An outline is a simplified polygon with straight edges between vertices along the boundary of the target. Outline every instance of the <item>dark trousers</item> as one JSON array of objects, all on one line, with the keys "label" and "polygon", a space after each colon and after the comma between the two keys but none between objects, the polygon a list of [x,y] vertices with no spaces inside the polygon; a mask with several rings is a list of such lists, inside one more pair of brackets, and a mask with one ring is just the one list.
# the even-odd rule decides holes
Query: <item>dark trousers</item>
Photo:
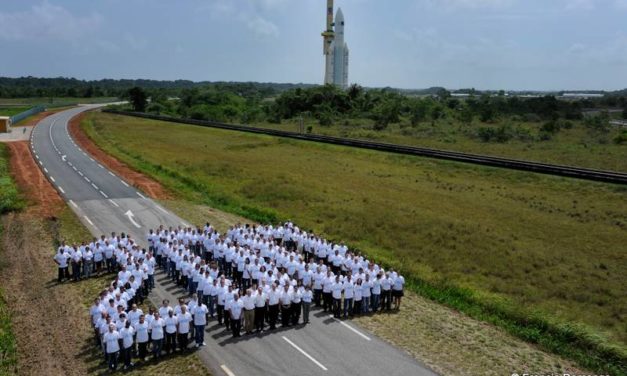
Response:
[{"label": "dark trousers", "polygon": [[271,330],[276,328],[276,324],[278,317],[279,310],[279,306],[280,305],[277,304],[268,306],[268,318]]},{"label": "dark trousers", "polygon": [[74,262],[71,263],[72,267],[72,277],[74,281],[78,281],[80,278],[80,263]]},{"label": "dark trousers", "polygon": [[138,350],[139,354],[138,355],[141,360],[145,359],[147,355],[147,348],[148,342],[142,342],[138,343]]},{"label": "dark trousers", "polygon": [[254,320],[255,324],[255,328],[258,332],[259,331],[263,330],[264,326],[265,319],[266,313],[266,308],[265,306],[260,308],[258,307],[255,308],[255,318]]},{"label": "dark trousers", "polygon": [[301,312],[301,302],[297,303],[292,303],[291,306],[291,317],[292,323],[293,325],[297,325],[299,321]]},{"label": "dark trousers", "polygon": [[58,270],[58,282],[62,282],[63,279],[68,278],[68,269],[67,267],[61,268],[63,267],[59,267]]},{"label": "dark trousers", "polygon": [[314,302],[316,307],[320,307],[321,305],[322,289],[314,289]]},{"label": "dark trousers", "polygon": [[224,305],[219,305],[218,303],[217,308],[217,315],[218,323],[221,324],[222,324],[222,320],[224,315]]},{"label": "dark trousers", "polygon": [[168,354],[171,352],[175,351],[176,347],[176,333],[165,333],[165,339],[166,341],[165,345],[165,349]]},{"label": "dark trousers", "polygon": [[285,327],[290,325],[291,311],[291,305],[282,305],[281,308],[281,318],[282,326]]},{"label": "dark trousers", "polygon": [[381,296],[381,309],[389,310],[391,309],[392,297],[392,291],[391,289],[389,290],[383,290]]},{"label": "dark trousers", "polygon": [[346,318],[348,315],[352,316],[353,314],[353,298],[345,298],[344,301],[343,316]]},{"label": "dark trousers", "polygon": [[232,332],[234,337],[240,337],[240,336],[242,321],[241,316],[239,319],[235,319],[231,320],[231,324]]},{"label": "dark trousers", "polygon": [[110,353],[107,354],[108,362],[108,366],[110,370],[116,370],[118,365],[118,361],[119,351],[118,352]]},{"label": "dark trousers", "polygon": [[359,315],[361,312],[362,308],[362,304],[363,298],[362,300],[356,301],[354,301],[353,308],[353,315]]},{"label": "dark trousers", "polygon": [[122,354],[124,365],[125,367],[129,367],[131,366],[132,354],[132,346],[125,348],[122,350]]},{"label": "dark trousers", "polygon": [[323,293],[323,308],[325,312],[332,309],[332,301],[333,303],[332,293],[328,292],[330,293]]},{"label": "dark trousers", "polygon": [[186,350],[188,347],[189,337],[189,333],[179,333],[177,336],[178,343],[181,350]]},{"label": "dark trousers", "polygon": [[340,317],[341,307],[341,299],[339,299],[333,298],[333,313],[334,317],[338,318]]}]

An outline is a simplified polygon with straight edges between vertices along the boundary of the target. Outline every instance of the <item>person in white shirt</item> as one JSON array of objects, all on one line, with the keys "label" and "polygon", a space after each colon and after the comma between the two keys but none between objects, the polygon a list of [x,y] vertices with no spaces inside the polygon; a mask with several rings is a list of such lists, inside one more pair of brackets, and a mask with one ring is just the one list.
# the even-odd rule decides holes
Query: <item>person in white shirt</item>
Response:
[{"label": "person in white shirt", "polygon": [[369,278],[370,274],[365,274],[365,279],[362,283],[362,313],[369,313],[370,309],[370,303],[372,284],[372,280],[371,282]]},{"label": "person in white shirt", "polygon": [[177,326],[178,322],[173,310],[168,311],[168,316],[164,319],[165,325],[165,350],[167,354],[175,351],[176,347],[176,342]]},{"label": "person in white shirt", "polygon": [[392,292],[392,282],[389,276],[389,273],[386,273],[381,280],[381,291],[382,289],[381,298],[381,310],[391,310]]},{"label": "person in white shirt", "polygon": [[131,325],[131,321],[126,321],[125,326],[120,331],[120,336],[122,340],[122,358],[124,362],[124,369],[127,369],[133,366],[132,359],[132,351],[134,342],[135,330]]},{"label": "person in white shirt", "polygon": [[258,287],[256,294],[254,295],[255,309],[255,328],[257,332],[263,332],[264,326],[264,322],[266,317],[267,303],[267,294],[263,291],[263,287]]},{"label": "person in white shirt", "polygon": [[153,357],[157,358],[161,357],[162,347],[163,347],[164,331],[165,322],[160,316],[158,312],[154,312],[154,318],[150,325],[152,341],[152,347]]},{"label": "person in white shirt", "polygon": [[192,316],[187,310],[187,306],[182,304],[180,308],[182,312],[177,315],[178,325],[178,340],[179,346],[181,350],[188,350],[188,343],[190,327],[192,320]]},{"label": "person in white shirt", "polygon": [[85,278],[90,278],[91,274],[93,270],[93,253],[89,246],[84,248],[85,249],[83,253],[82,252],[83,260],[83,270]]},{"label": "person in white shirt", "polygon": [[393,282],[392,293],[392,295],[394,299],[394,309],[399,311],[401,303],[401,300],[404,295],[404,288],[405,280],[403,276],[399,275],[397,275]]},{"label": "person in white shirt", "polygon": [[313,298],[313,292],[312,292],[309,284],[308,284],[304,286],[304,291],[302,294],[302,302],[303,320],[303,324],[306,324],[305,325],[309,323],[309,315]]},{"label": "person in white shirt", "polygon": [[137,323],[134,327],[136,334],[136,339],[138,347],[138,355],[141,360],[146,360],[147,352],[147,347],[149,340],[149,325],[145,318],[145,315],[141,314]]},{"label": "person in white shirt", "polygon": [[268,319],[271,331],[276,328],[276,323],[278,318],[279,310],[279,301],[281,293],[277,288],[276,283],[272,283],[270,289],[267,294],[268,296]]},{"label": "person in white shirt", "polygon": [[371,301],[372,311],[376,313],[379,308],[381,292],[381,274],[377,274],[375,279],[372,282],[372,292]]},{"label": "person in white shirt", "polygon": [[255,324],[254,320],[255,318],[255,299],[252,295],[252,289],[246,290],[246,295],[242,299],[244,306],[244,329],[246,334],[249,335],[251,334],[254,328]]},{"label": "person in white shirt", "polygon": [[333,302],[333,316],[336,318],[340,318],[341,307],[341,303],[343,287],[343,283],[340,279],[340,275],[336,275],[335,280],[330,286]]},{"label": "person in white shirt", "polygon": [[291,310],[292,294],[290,290],[290,286],[287,282],[284,286],[284,290],[280,296],[281,314],[282,327],[286,327],[290,326]]},{"label": "person in white shirt", "polygon": [[194,319],[195,333],[196,347],[205,346],[206,344],[204,341],[204,333],[205,327],[207,320],[208,309],[206,305],[202,303],[201,299],[197,297],[197,302],[195,306],[191,311]]},{"label": "person in white shirt", "polygon": [[349,314],[352,318],[353,314],[353,307],[354,291],[355,289],[350,272],[347,278],[343,284],[344,295],[343,318],[347,318]]},{"label": "person in white shirt", "polygon": [[232,329],[233,337],[240,337],[241,325],[244,307],[244,302],[239,298],[239,294],[235,293],[233,299],[233,300],[228,303],[228,309],[231,320],[230,324]]},{"label": "person in white shirt", "polygon": [[54,262],[58,265],[58,282],[61,283],[65,279],[69,279],[68,264],[69,254],[65,252],[63,245],[59,247],[58,251],[53,258]]},{"label": "person in white shirt", "polygon": [[103,343],[105,347],[105,352],[107,356],[108,360],[108,366],[111,371],[116,371],[118,364],[118,358],[120,349],[119,345],[120,335],[116,328],[115,324],[109,324],[108,331],[104,334],[103,339]]},{"label": "person in white shirt", "polygon": [[358,278],[357,282],[354,287],[354,302],[353,307],[354,305],[353,313],[354,315],[358,315],[361,313],[362,309],[362,280]]}]

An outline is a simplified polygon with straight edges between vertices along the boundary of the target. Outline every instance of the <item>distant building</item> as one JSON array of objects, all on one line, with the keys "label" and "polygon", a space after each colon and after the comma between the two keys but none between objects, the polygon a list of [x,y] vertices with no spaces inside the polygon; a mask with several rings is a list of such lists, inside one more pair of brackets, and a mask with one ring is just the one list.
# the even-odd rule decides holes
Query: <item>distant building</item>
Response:
[{"label": "distant building", "polygon": [[344,38],[344,33],[345,23],[342,11],[339,7],[334,21],[333,16],[333,0],[327,0],[327,27],[326,31],[322,33],[323,39],[323,52],[325,56],[325,73],[324,84],[333,84],[343,89],[348,88],[349,50]]}]

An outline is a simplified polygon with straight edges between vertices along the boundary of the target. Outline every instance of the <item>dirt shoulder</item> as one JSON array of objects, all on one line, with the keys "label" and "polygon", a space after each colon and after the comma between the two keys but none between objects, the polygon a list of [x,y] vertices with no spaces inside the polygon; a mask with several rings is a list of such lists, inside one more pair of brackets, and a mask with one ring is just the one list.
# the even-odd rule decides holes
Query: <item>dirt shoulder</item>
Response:
[{"label": "dirt shoulder", "polygon": [[151,197],[157,199],[168,199],[173,197],[161,184],[141,173],[131,168],[105,152],[98,147],[82,130],[80,126],[81,122],[88,113],[81,113],[70,121],[69,126],[69,130],[72,137],[80,146],[101,163],[134,186],[140,189]]},{"label": "dirt shoulder", "polygon": [[20,190],[29,201],[30,206],[27,210],[29,213],[46,218],[54,217],[59,210],[65,205],[58,193],[44,175],[35,162],[27,141],[18,141],[16,142],[6,143],[11,155],[10,162],[12,176],[20,188]]}]

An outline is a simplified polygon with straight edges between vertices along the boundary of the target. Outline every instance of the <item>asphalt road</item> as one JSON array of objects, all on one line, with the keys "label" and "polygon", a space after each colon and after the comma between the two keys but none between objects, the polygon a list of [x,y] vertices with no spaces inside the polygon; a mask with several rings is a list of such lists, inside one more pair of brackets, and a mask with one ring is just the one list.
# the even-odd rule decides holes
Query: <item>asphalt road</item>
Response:
[{"label": "asphalt road", "polygon": [[[199,356],[214,375],[358,375],[362,376],[377,375],[399,375],[408,376],[435,375],[432,371],[402,351],[388,344],[350,321],[339,321],[320,311],[313,310],[310,325],[288,328],[235,339],[214,321],[209,321],[206,336],[207,346],[198,350]],[[145,236],[149,228],[155,228],[162,224],[166,226],[188,226],[187,222],[157,204],[100,164],[73,142],[68,132],[68,122],[73,116],[97,106],[85,106],[57,113],[42,120],[32,132],[31,147],[39,165],[47,177],[94,236],[116,232],[129,232],[141,245],[146,246]],[[184,295],[183,291],[171,284],[163,274],[157,274],[156,287],[151,295],[151,300],[158,305],[162,299],[169,298],[171,302]]]}]

